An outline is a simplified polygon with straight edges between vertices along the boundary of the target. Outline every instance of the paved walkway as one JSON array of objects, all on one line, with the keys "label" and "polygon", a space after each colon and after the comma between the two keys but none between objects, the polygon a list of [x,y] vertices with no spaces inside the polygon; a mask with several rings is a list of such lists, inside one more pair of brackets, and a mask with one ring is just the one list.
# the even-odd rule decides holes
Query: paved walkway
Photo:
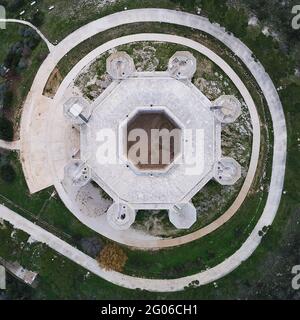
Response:
[{"label": "paved walkway", "polygon": [[45,37],[41,31],[32,24],[30,22],[22,20],[16,19],[0,19],[0,22],[12,23],[16,23],[26,25],[30,27],[36,31],[37,33],[46,44],[50,52],[54,49],[55,46]]},{"label": "paved walkway", "polygon": [[19,150],[20,148],[20,140],[14,141],[8,141],[0,140],[0,148],[10,150]]},{"label": "paved walkway", "polygon": [[[53,100],[44,96],[41,94],[35,94],[35,90],[33,85],[33,89],[29,93],[23,108],[23,112],[21,122],[21,159],[23,167],[23,170],[27,184],[31,193],[34,193],[54,185],[53,173],[49,169],[50,165],[48,159],[48,147],[47,124],[49,120],[49,115],[53,109]],[[24,128],[25,121],[28,126]],[[48,77],[49,73],[43,76]]]},{"label": "paved walkway", "polygon": [[[91,271],[107,280],[119,285],[130,288],[139,288],[152,291],[173,291],[182,290],[192,281],[198,281],[198,285],[203,285],[216,280],[228,274],[236,268],[252,254],[262,240],[257,232],[267,225],[271,225],[276,215],[279,205],[283,188],[286,161],[287,139],[286,124],[283,109],[276,90],[271,80],[264,70],[263,66],[254,60],[251,52],[241,41],[230,35],[217,25],[211,24],[207,19],[186,13],[161,9],[141,9],[117,13],[95,21],[79,29],[70,35],[57,46],[57,50],[52,51],[39,70],[35,79],[32,90],[25,104],[21,128],[21,137],[30,132],[31,116],[36,105],[35,98],[40,96],[47,81],[47,76],[54,68],[59,60],[71,49],[89,37],[113,27],[128,23],[151,21],[164,22],[174,24],[183,25],[206,32],[221,41],[233,51],[245,64],[256,79],[266,98],[271,114],[273,122],[274,138],[273,167],[268,199],[262,215],[257,225],[241,248],[230,257],[220,264],[206,271],[187,277],[171,280],[163,280],[143,279],[130,277],[113,272],[107,273],[95,266],[96,262],[82,253],[48,233],[39,229],[40,239],[59,252]],[[11,212],[9,213],[3,207],[2,214],[3,218],[16,224],[16,218],[20,228],[26,229],[28,233],[35,233],[33,225],[28,225],[28,221]]]}]

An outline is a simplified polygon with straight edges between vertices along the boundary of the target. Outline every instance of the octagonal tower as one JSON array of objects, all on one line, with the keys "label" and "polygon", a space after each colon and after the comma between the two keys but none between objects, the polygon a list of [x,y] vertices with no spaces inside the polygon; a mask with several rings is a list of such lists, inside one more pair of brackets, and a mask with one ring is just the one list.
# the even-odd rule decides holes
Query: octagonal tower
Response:
[{"label": "octagonal tower", "polygon": [[190,201],[212,178],[224,185],[234,184],[241,176],[241,167],[234,159],[222,157],[221,144],[221,124],[231,123],[237,119],[241,112],[240,103],[234,96],[222,96],[213,103],[192,84],[191,80],[196,70],[196,60],[190,52],[178,52],[171,58],[167,72],[137,72],[131,57],[127,53],[119,52],[110,56],[107,61],[107,71],[115,81],[90,105],[84,99],[73,98],[66,102],[64,108],[66,117],[78,126],[80,131],[80,162],[75,164],[70,160],[70,164],[65,171],[66,179],[78,187],[93,180],[115,201],[107,213],[108,222],[114,228],[121,231],[128,229],[134,223],[137,210],[156,210],[165,209],[169,211],[169,219],[176,228],[189,229],[197,219],[196,209]]}]

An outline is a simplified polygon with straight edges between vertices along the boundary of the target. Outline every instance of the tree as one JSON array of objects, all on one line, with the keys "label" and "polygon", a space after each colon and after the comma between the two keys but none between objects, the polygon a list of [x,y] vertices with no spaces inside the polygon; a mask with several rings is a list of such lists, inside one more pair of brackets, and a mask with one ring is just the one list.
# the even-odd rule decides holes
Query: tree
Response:
[{"label": "tree", "polygon": [[0,169],[0,173],[2,180],[8,183],[12,183],[15,179],[16,178],[16,174],[14,169],[11,165],[7,164],[8,165],[3,165]]},{"label": "tree", "polygon": [[208,15],[209,20],[213,22],[217,22],[221,24],[222,24],[223,18],[227,10],[227,8],[226,1],[220,0],[203,0],[202,4],[202,8]]},{"label": "tree", "polygon": [[101,267],[107,270],[111,270],[115,271],[122,272],[128,258],[125,252],[123,251],[121,247],[115,244],[107,244],[100,253],[97,259],[98,262]]},{"label": "tree", "polygon": [[31,20],[31,23],[37,27],[40,27],[44,22],[45,17],[45,13],[41,11],[37,11],[39,12],[36,12],[33,16]]},{"label": "tree", "polygon": [[102,242],[96,237],[90,237],[92,238],[87,238],[81,239],[80,243],[83,251],[90,256],[94,258],[97,257],[98,254],[102,247]]},{"label": "tree", "polygon": [[228,31],[232,32],[234,34],[238,37],[241,38],[246,35],[247,30],[246,29],[248,24],[248,20],[246,15],[244,11],[242,10],[237,10],[233,8],[231,8],[227,10],[227,11],[224,18],[224,25]]},{"label": "tree", "polygon": [[25,0],[13,0],[8,2],[9,3],[8,7],[9,11],[13,12],[21,10],[26,3],[25,4]]},{"label": "tree", "polygon": [[0,118],[0,139],[6,140],[8,141],[12,141],[13,139],[14,134],[13,123],[7,119],[5,118]]},{"label": "tree", "polygon": [[281,99],[284,106],[285,111],[290,112],[295,115],[300,113],[300,86],[295,83],[291,83],[285,88],[281,91],[279,92],[280,94]]},{"label": "tree", "polygon": [[24,46],[21,40],[12,45],[10,48],[9,52],[6,57],[4,61],[4,64],[6,68],[13,69],[17,68],[17,67],[22,56],[23,48]]},{"label": "tree", "polygon": [[3,106],[4,110],[8,110],[11,109],[13,100],[13,92],[9,90],[5,90],[3,101]]}]

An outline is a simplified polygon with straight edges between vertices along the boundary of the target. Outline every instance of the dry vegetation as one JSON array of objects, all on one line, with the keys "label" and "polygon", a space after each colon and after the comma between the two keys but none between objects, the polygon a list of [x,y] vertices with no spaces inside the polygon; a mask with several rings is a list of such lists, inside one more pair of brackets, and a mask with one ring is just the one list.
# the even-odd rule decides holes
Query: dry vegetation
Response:
[{"label": "dry vegetation", "polygon": [[102,250],[97,258],[97,260],[100,266],[106,270],[110,270],[115,271],[122,272],[126,263],[127,259],[128,259],[127,256],[120,246],[116,244],[108,244]]}]

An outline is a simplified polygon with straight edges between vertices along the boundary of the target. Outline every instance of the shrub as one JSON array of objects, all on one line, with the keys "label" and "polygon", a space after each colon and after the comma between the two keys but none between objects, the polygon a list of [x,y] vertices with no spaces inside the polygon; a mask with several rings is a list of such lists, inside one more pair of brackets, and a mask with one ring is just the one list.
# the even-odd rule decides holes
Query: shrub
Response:
[{"label": "shrub", "polygon": [[3,103],[4,110],[8,110],[11,109],[13,101],[13,95],[12,91],[8,90],[6,90],[4,94]]},{"label": "shrub", "polygon": [[8,1],[8,9],[12,12],[18,11],[21,10],[26,3],[25,0],[11,0],[13,1]]},{"label": "shrub", "polygon": [[11,46],[9,52],[6,57],[4,61],[4,64],[6,68],[10,69],[14,69],[17,67],[22,56],[23,49],[23,45],[21,41],[19,41],[15,43],[15,44]]},{"label": "shrub", "polygon": [[98,254],[102,247],[102,242],[96,237],[90,237],[92,238],[87,238],[81,239],[80,243],[83,251],[90,256],[94,258],[97,257]]},{"label": "shrub", "polygon": [[0,118],[0,139],[6,140],[8,141],[12,141],[13,139],[14,134],[13,123],[7,119],[5,118]]},{"label": "shrub", "polygon": [[16,178],[16,174],[14,169],[11,165],[7,164],[8,165],[3,165],[0,169],[0,173],[2,180],[8,183],[12,183],[15,179]]},{"label": "shrub", "polygon": [[33,16],[31,20],[31,23],[37,27],[39,27],[44,23],[45,17],[45,13],[41,11],[37,11],[39,12],[36,12]]},{"label": "shrub", "polygon": [[121,247],[115,244],[107,244],[100,253],[97,259],[98,262],[101,267],[107,270],[111,270],[115,271],[122,272],[128,258],[125,252],[123,251]]}]

